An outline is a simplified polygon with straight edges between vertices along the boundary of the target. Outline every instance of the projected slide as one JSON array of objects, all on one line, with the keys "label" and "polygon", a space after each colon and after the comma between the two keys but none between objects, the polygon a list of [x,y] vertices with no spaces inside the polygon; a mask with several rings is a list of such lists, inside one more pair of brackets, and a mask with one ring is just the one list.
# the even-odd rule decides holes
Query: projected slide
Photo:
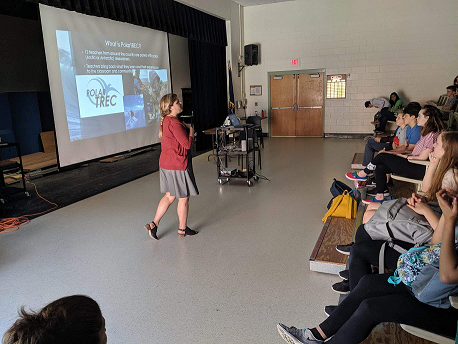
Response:
[{"label": "projected slide", "polygon": [[125,130],[143,127],[149,125],[157,125],[160,121],[159,102],[162,96],[168,92],[168,74],[167,69],[158,69],[157,62],[158,56],[151,53],[145,53],[141,43],[120,41],[105,37],[94,38],[88,33],[84,33],[56,30],[56,37],[64,96],[70,141],[79,140],[119,132]]},{"label": "projected slide", "polygon": [[40,9],[55,123],[60,165],[64,166],[159,142],[158,135],[160,120],[159,101],[163,95],[171,91],[168,43],[166,33],[141,27],[46,6],[40,4]]}]

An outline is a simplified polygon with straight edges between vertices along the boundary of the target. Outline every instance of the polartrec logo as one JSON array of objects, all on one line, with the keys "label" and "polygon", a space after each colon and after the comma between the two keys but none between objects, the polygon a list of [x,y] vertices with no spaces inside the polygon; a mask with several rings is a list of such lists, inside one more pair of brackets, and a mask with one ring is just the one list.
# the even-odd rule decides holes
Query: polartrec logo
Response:
[{"label": "polartrec logo", "polygon": [[80,117],[85,118],[124,112],[123,95],[123,90],[122,75],[76,75],[76,83],[78,95],[78,99],[80,110]]},{"label": "polartrec logo", "polygon": [[87,96],[92,104],[96,106],[96,108],[101,107],[110,107],[116,106],[116,101],[117,95],[113,92],[120,94],[116,89],[109,84],[107,85],[105,81],[101,78],[93,78],[88,82],[87,87]]}]

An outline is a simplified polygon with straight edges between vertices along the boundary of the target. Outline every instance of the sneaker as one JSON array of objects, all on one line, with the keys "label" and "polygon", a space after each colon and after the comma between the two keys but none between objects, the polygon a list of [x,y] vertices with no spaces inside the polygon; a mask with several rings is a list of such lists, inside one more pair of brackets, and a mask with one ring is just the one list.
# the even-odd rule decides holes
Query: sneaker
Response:
[{"label": "sneaker", "polygon": [[367,179],[367,177],[362,177],[358,176],[357,172],[349,172],[345,174],[346,178],[350,180],[357,181],[366,181]]},{"label": "sneaker", "polygon": [[371,177],[373,178],[368,178],[366,182],[366,187],[370,188],[375,187],[376,187],[376,185],[375,178]]},{"label": "sneaker", "polygon": [[336,283],[332,285],[332,290],[336,292],[337,293],[345,295],[350,293],[349,281],[344,280],[344,281]]},{"label": "sneaker", "polygon": [[339,306],[336,305],[329,305],[324,307],[324,313],[329,317],[334,310]]},{"label": "sneaker", "polygon": [[346,255],[350,255],[351,248],[354,243],[350,243],[350,244],[341,245],[337,245],[336,248],[337,251],[342,254]]},{"label": "sneaker", "polygon": [[348,282],[349,278],[349,270],[343,270],[341,271],[340,271],[338,275],[340,275],[338,276],[344,280],[347,280]]},{"label": "sneaker", "polygon": [[[374,189],[368,190],[367,189],[366,194],[369,196],[376,196],[377,192],[375,188],[372,188]],[[385,189],[383,193],[384,197],[386,197],[390,196],[390,192],[389,192],[388,188],[385,188]]]},{"label": "sneaker", "polygon": [[382,200],[379,200],[374,197],[368,198],[369,199],[364,199],[363,198],[362,203],[367,205],[373,203],[382,203],[389,200],[394,199],[391,196],[389,197],[387,197]]},{"label": "sneaker", "polygon": [[280,323],[277,325],[277,329],[282,338],[289,344],[308,344],[323,343],[323,341],[316,339],[308,328],[302,329],[298,329],[294,327],[289,327]]}]

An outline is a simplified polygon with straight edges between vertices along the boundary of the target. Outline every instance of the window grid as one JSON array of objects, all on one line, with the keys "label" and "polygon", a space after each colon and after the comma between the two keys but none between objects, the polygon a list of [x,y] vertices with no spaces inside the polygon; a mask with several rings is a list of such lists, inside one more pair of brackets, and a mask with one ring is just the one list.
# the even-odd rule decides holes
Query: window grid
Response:
[{"label": "window grid", "polygon": [[329,99],[345,99],[346,97],[346,75],[328,75],[327,78],[327,89],[326,98]]}]

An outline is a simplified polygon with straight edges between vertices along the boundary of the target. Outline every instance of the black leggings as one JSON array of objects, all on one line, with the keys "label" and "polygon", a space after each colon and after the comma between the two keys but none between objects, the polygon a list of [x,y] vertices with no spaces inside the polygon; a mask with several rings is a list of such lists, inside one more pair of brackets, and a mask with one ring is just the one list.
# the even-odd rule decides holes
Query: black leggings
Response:
[{"label": "black leggings", "polygon": [[396,286],[389,284],[386,279],[393,274],[374,274],[364,276],[355,288],[320,326],[327,337],[334,336],[325,344],[356,344],[362,342],[370,333],[375,326],[383,322],[391,322],[400,323],[417,327],[452,338],[455,337],[457,326],[458,310],[451,307],[447,309],[440,309],[422,303],[413,297],[403,283]]},{"label": "black leggings", "polygon": [[[388,174],[395,173],[400,176],[408,178],[417,179],[423,179],[426,170],[426,166],[409,162],[408,159],[391,154],[381,153],[376,156],[372,161],[372,164],[376,166],[375,172],[376,188],[377,193],[383,193],[386,188],[386,175]],[[371,171],[366,168],[364,171],[367,173],[371,173]]]},{"label": "black leggings", "polygon": [[[363,276],[370,274],[372,273],[371,265],[378,266],[379,260],[379,254],[381,247],[385,241],[383,240],[372,240],[371,238],[364,228],[364,223],[358,227],[355,238],[355,243],[351,248],[349,268],[349,276],[350,290],[352,290],[356,287]],[[386,246],[385,251],[385,268],[395,270],[397,266],[397,261],[401,253],[390,247]],[[408,250],[415,245],[408,243],[397,240],[393,242]]]}]

